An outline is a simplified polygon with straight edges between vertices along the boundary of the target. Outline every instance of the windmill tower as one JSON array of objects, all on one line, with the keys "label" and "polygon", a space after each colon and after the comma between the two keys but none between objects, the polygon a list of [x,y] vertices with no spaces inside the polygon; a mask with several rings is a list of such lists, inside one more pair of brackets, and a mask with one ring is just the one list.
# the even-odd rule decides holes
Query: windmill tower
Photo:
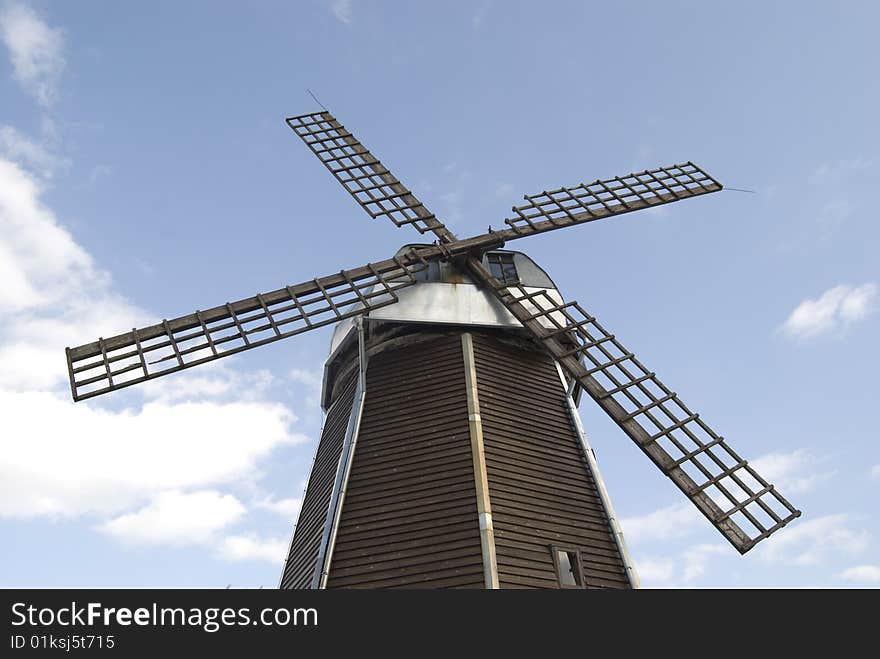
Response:
[{"label": "windmill tower", "polygon": [[575,407],[585,391],[741,554],[801,514],[593,316],[575,302],[566,302],[547,273],[522,252],[503,249],[511,240],[719,191],[723,186],[691,162],[529,195],[505,222],[507,228],[460,240],[327,111],[290,118],[286,121],[371,217],[382,217],[435,237],[434,243],[405,245],[390,259],[290,286],[66,350],[73,399],[82,400],[334,323],[321,400],[326,419],[281,580],[282,588],[393,587],[637,588],[638,580]]}]

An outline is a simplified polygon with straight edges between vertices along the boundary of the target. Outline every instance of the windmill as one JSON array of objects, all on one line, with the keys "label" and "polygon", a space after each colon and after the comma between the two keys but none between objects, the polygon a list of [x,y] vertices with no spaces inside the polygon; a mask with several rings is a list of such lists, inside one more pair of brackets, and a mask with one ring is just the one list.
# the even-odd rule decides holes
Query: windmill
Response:
[{"label": "windmill", "polygon": [[292,129],[372,218],[382,218],[428,235],[432,242],[405,245],[389,259],[295,284],[66,350],[73,399],[83,400],[319,328],[335,324],[322,392],[325,422],[281,580],[283,588],[388,587],[547,587],[551,588],[638,587],[638,579],[576,409],[584,391],[741,554],[801,514],[590,313],[575,302],[566,302],[547,273],[525,254],[503,248],[518,239],[720,191],[722,184],[691,162],[528,195],[499,230],[460,240],[327,110],[286,119]]}]

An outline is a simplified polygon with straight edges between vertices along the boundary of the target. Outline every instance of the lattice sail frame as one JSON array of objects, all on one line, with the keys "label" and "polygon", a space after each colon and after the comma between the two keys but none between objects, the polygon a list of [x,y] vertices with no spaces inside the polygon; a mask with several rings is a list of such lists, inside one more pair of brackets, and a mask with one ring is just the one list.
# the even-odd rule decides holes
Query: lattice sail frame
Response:
[{"label": "lattice sail frame", "polygon": [[415,274],[428,266],[415,251],[405,258],[399,257],[269,292],[143,328],[67,350],[68,371],[74,400],[83,400],[247,350],[365,313],[398,302],[397,291],[416,284]]},{"label": "lattice sail frame", "polygon": [[512,207],[514,215],[504,221],[510,228],[501,232],[506,241],[554,229],[592,221],[719,191],[723,188],[720,183],[692,162],[657,168],[570,187],[564,187],[531,195],[525,195],[526,204]]},{"label": "lattice sail frame", "polygon": [[367,149],[327,111],[288,118],[287,123],[319,159],[337,180],[372,218],[385,217],[399,227],[411,225],[421,233],[432,232],[445,242],[451,242],[455,238],[438,219]]},{"label": "lattice sail frame", "polygon": [[[671,390],[650,371],[591,315],[576,302],[558,303],[545,289],[529,292],[524,287],[507,285],[489,275],[493,291],[501,302],[540,340],[577,382],[638,446],[681,490],[741,554],[801,514],[742,458]],[[484,276],[489,273],[478,261],[470,265]]]}]

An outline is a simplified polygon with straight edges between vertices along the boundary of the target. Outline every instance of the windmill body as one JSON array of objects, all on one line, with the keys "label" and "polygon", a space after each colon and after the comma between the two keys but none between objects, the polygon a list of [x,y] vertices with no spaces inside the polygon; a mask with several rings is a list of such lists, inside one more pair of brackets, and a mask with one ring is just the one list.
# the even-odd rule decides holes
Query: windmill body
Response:
[{"label": "windmill body", "polygon": [[[598,587],[627,588],[638,582],[577,415],[570,382],[555,360],[494,297],[476,285],[469,274],[448,261],[424,272],[420,283],[401,292],[398,303],[336,326],[325,371],[322,399],[327,417],[280,585],[287,588],[344,587]],[[484,254],[484,262],[499,275],[519,282],[530,291],[544,290],[560,305],[563,301],[548,274],[523,253],[497,250]]]},{"label": "windmill body", "polygon": [[433,236],[433,244],[406,244],[392,258],[280,288],[66,350],[72,397],[81,401],[323,327],[334,326],[321,399],[327,416],[281,580],[285,588],[386,587],[461,587],[628,588],[639,584],[575,407],[585,393],[741,554],[796,519],[801,513],[590,312],[562,296],[546,272],[521,252],[502,249],[511,241],[718,192],[722,184],[691,162],[526,195],[502,229],[459,239],[327,111],[289,118],[287,123],[368,215]]}]

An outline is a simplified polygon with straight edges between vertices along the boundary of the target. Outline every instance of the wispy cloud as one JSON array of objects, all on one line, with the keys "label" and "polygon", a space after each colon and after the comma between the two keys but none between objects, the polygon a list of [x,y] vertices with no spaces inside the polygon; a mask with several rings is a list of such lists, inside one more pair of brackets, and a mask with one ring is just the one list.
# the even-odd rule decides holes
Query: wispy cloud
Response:
[{"label": "wispy cloud", "polygon": [[246,508],[232,495],[207,490],[188,493],[174,491],[162,492],[148,505],[136,511],[116,517],[100,525],[99,530],[125,543],[139,546],[148,545],[182,545],[204,544],[213,540],[219,531],[240,520]]},{"label": "wispy cloud", "polygon": [[108,177],[112,175],[112,170],[108,165],[99,164],[92,168],[87,181],[87,185],[93,185],[99,181],[100,179]]},{"label": "wispy cloud", "polygon": [[503,198],[512,198],[515,193],[514,186],[509,183],[501,183],[496,186],[494,193],[496,197]]},{"label": "wispy cloud", "polygon": [[643,587],[651,588],[688,587],[705,575],[713,557],[719,556],[730,555],[732,551],[729,547],[722,544],[708,543],[701,543],[686,548],[674,557],[666,556],[662,557],[654,556],[644,557],[637,562],[638,571]]},{"label": "wispy cloud", "polygon": [[0,10],[0,37],[9,51],[15,79],[45,107],[51,106],[57,95],[57,85],[65,64],[63,53],[64,38],[61,29],[49,27],[33,9],[18,3],[13,3]]},{"label": "wispy cloud", "polygon": [[858,555],[868,547],[870,536],[868,530],[852,528],[849,516],[845,514],[832,514],[804,521],[774,536],[772,541],[764,542],[756,550],[761,561],[768,563],[804,566],[821,565],[833,557]]},{"label": "wispy cloud", "polygon": [[66,164],[64,159],[54,154],[43,144],[39,144],[9,125],[0,126],[0,154],[11,161],[18,162],[22,164],[46,179],[51,179],[57,169]]},{"label": "wispy cloud", "polygon": [[323,382],[323,366],[316,366],[308,368],[297,368],[291,369],[288,373],[288,377],[290,381],[301,385],[305,388],[306,392],[304,399],[301,399],[307,408],[313,411],[319,409]]},{"label": "wispy cloud", "polygon": [[[109,275],[96,267],[90,255],[77,244],[41,200],[43,184],[14,162],[0,157],[0,263],[4,284],[0,289],[0,310],[4,313],[3,320],[8,323],[12,314],[35,313],[47,307],[60,315],[82,303],[98,305],[97,310],[108,312],[108,318],[129,321],[138,313],[120,297],[109,291]],[[74,325],[67,330],[78,333],[78,327]]]},{"label": "wispy cloud", "polygon": [[853,213],[856,207],[849,199],[842,198],[831,200],[825,203],[820,209],[815,219],[816,232],[813,236],[813,240],[828,240],[846,221]]},{"label": "wispy cloud", "polygon": [[168,403],[182,402],[248,400],[246,401],[264,400],[275,378],[270,371],[263,369],[252,372],[241,372],[233,369],[225,364],[215,362],[203,365],[196,371],[190,371],[178,374],[173,378],[167,378],[145,382],[141,385],[140,390],[154,401]]},{"label": "wispy cloud", "polygon": [[731,552],[730,547],[720,544],[701,544],[688,548],[683,554],[682,578],[685,583],[689,583],[704,575],[710,560],[713,556],[726,555]]},{"label": "wispy cloud", "polygon": [[690,503],[682,503],[665,507],[644,515],[622,519],[620,523],[626,537],[630,541],[666,540],[687,535],[704,519]]},{"label": "wispy cloud", "polygon": [[828,334],[841,330],[865,318],[874,308],[878,290],[877,284],[868,282],[860,286],[840,285],[826,291],[816,299],[804,299],[790,314],[784,323],[780,326],[779,331],[790,338],[806,339]]},{"label": "wispy cloud", "polygon": [[822,185],[836,183],[872,170],[876,167],[877,159],[860,156],[856,156],[852,158],[832,160],[821,163],[811,172],[810,181],[815,185]]},{"label": "wispy cloud", "polygon": [[318,367],[307,369],[298,367],[290,370],[287,374],[292,381],[305,385],[317,393],[319,393],[323,383],[323,367]]},{"label": "wispy cloud", "polygon": [[637,561],[637,569],[640,581],[643,587],[652,587],[668,585],[673,581],[676,571],[676,566],[674,560],[668,557],[646,556]]},{"label": "wispy cloud", "polygon": [[798,449],[788,453],[775,453],[767,454],[751,461],[752,466],[768,481],[773,483],[777,489],[784,492],[788,495],[803,494],[813,489],[818,485],[829,480],[835,475],[836,471],[824,469],[821,465],[827,460],[816,456],[806,449]]},{"label": "wispy cloud", "polygon": [[156,496],[163,491],[213,487],[252,482],[258,475],[257,464],[277,448],[306,440],[290,431],[288,411],[278,403],[252,402],[147,403],[140,411],[129,409],[114,413],[88,404],[75,404],[52,392],[0,392],[0,411],[4,420],[4,430],[0,437],[0,517],[74,517],[88,513],[115,514]]},{"label": "wispy cloud", "polygon": [[471,18],[471,22],[472,28],[476,31],[482,27],[492,5],[491,0],[484,0],[478,4]]},{"label": "wispy cloud", "polygon": [[271,538],[265,538],[255,535],[233,535],[223,539],[219,544],[218,553],[221,558],[231,561],[260,560],[275,564],[280,564],[285,560],[288,547],[288,541],[281,537]]},{"label": "wispy cloud", "polygon": [[202,490],[191,492],[169,491],[160,493],[147,505],[133,512],[118,516],[99,525],[98,530],[124,544],[138,547],[162,545],[167,546],[208,546],[213,548],[218,557],[231,561],[260,560],[278,564],[284,560],[287,549],[287,541],[283,538],[263,538],[254,534],[238,534],[224,535],[228,528],[241,521],[246,513],[246,507],[235,496],[212,490]]},{"label": "wispy cloud", "polygon": [[658,165],[654,161],[656,157],[654,147],[648,144],[640,144],[637,148],[630,165],[630,171],[635,172],[639,172]]},{"label": "wispy cloud", "polygon": [[277,500],[268,498],[254,504],[259,508],[271,511],[290,521],[294,521],[298,515],[302,502],[301,498],[287,498]]},{"label": "wispy cloud", "polygon": [[871,473],[872,477],[880,479],[880,464],[876,465],[874,465],[871,470]]},{"label": "wispy cloud", "polygon": [[348,24],[352,23],[353,13],[353,0],[332,0],[330,3],[330,8],[332,13],[336,19],[343,23]]},{"label": "wispy cloud", "polygon": [[854,583],[867,585],[880,584],[880,566],[872,565],[858,565],[843,571],[839,576],[842,580]]},{"label": "wispy cloud", "polygon": [[460,166],[458,162],[453,161],[447,163],[441,167],[442,175],[433,180],[422,179],[419,183],[419,189],[424,191],[425,195],[430,196],[435,200],[438,214],[461,228],[466,225],[466,216],[464,210],[472,196],[469,188],[473,175],[471,171],[465,167]]},{"label": "wispy cloud", "polygon": [[[832,516],[808,528],[805,532],[795,533],[801,524],[786,529],[766,542],[781,547],[769,553],[765,560],[776,563],[785,556],[804,563],[816,561],[824,557],[824,551],[860,550],[867,541],[867,533],[848,528],[845,516]],[[644,587],[691,587],[709,572],[710,564],[714,558],[732,554],[731,548],[725,544],[700,542],[666,555],[650,554],[638,557],[637,566]],[[621,519],[621,525],[627,540],[631,545],[656,551],[657,546],[676,547],[675,543],[697,535],[706,525],[704,518],[688,501],[660,508],[644,515]],[[750,462],[755,469],[786,494],[804,494],[832,478],[835,472],[825,467],[826,458],[818,457],[808,449],[800,448],[792,451],[766,454]],[[829,548],[820,548],[822,533],[828,533],[830,540]],[[792,533],[795,538],[785,540]]]}]

